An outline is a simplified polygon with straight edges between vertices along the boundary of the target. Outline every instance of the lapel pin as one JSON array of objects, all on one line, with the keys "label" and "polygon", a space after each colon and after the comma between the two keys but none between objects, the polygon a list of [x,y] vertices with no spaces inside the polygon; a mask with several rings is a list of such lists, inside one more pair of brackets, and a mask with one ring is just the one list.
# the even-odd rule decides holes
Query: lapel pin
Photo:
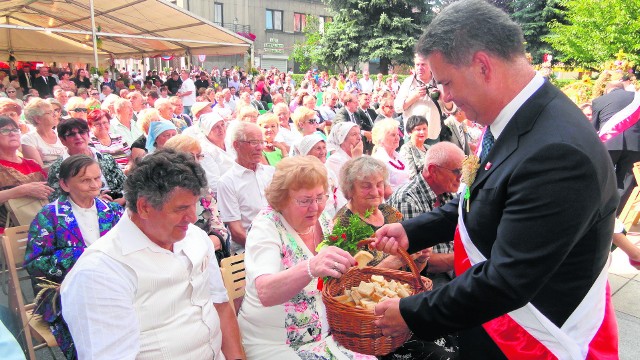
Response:
[{"label": "lapel pin", "polygon": [[484,171],[487,171],[491,168],[492,164],[491,162],[487,162],[484,169],[486,170]]}]

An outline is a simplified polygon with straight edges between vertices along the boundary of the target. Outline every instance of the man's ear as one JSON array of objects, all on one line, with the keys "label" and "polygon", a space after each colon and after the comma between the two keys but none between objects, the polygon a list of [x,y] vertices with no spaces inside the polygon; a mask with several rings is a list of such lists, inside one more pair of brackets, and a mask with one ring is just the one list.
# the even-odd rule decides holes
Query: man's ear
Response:
[{"label": "man's ear", "polygon": [[472,67],[474,68],[474,72],[482,77],[487,81],[490,80],[493,74],[493,65],[491,56],[487,53],[483,51],[478,51],[473,55],[472,60]]},{"label": "man's ear", "polygon": [[139,216],[143,219],[149,219],[150,215],[150,211],[152,207],[150,203],[148,202],[146,198],[142,197],[139,197],[136,202],[137,212],[138,216]]}]

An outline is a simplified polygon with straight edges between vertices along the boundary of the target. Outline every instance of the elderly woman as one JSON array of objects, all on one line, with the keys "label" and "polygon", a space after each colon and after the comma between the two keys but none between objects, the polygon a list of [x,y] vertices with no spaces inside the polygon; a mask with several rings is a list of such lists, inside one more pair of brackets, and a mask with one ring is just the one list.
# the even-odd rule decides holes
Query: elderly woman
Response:
[{"label": "elderly woman", "polygon": [[[319,134],[312,134],[304,137],[298,144],[293,153],[298,156],[305,156],[309,155],[318,158],[324,165],[327,160],[327,149],[325,141]],[[328,175],[328,191],[329,197],[324,211],[328,218],[333,218],[338,210],[348,202],[339,188],[339,178],[332,170],[325,165]]]},{"label": "elderly woman", "polygon": [[87,116],[87,120],[90,130],[91,128],[90,144],[101,153],[111,155],[115,160],[119,167],[124,170],[124,169],[128,163],[131,152],[129,145],[124,141],[121,135],[114,134],[110,132],[110,125],[111,117],[108,113],[101,110],[92,110]]},{"label": "elderly woman", "polygon": [[376,122],[372,130],[372,139],[374,147],[372,156],[381,161],[386,165],[389,171],[389,181],[393,191],[410,180],[410,174],[400,155],[396,150],[399,146],[400,138],[398,128],[399,123],[395,120],[391,119],[386,119]]},{"label": "elderly woman", "polygon": [[[24,197],[31,197],[37,199],[46,200],[53,190],[53,189],[46,185],[46,173],[38,163],[33,160],[20,157],[18,152],[21,146],[20,139],[20,130],[14,120],[6,116],[0,116],[0,203],[4,203],[9,200]],[[7,212],[5,206],[0,206],[0,226],[5,226],[7,218]]]},{"label": "elderly woman", "polygon": [[0,114],[8,117],[12,119],[20,129],[22,134],[26,134],[34,129],[34,127],[26,124],[22,121],[21,117],[22,113],[22,107],[15,102],[7,98],[0,98]]},{"label": "elderly woman", "polygon": [[[219,264],[221,259],[230,256],[230,235],[220,218],[215,193],[210,190],[205,194],[200,197],[196,210],[198,218],[195,225],[207,232],[214,245],[216,256]],[[171,149],[192,154],[199,163],[205,158],[198,140],[183,134],[179,134],[168,140],[165,144],[165,148]]]},{"label": "elderly woman", "polygon": [[54,189],[48,200],[53,201],[61,195],[61,190],[59,178],[60,174],[60,168],[64,158],[74,155],[86,155],[98,162],[101,171],[102,183],[102,192],[101,197],[108,201],[116,201],[124,205],[123,192],[123,187],[125,179],[124,174],[115,161],[113,157],[108,154],[103,154],[88,145],[90,136],[88,125],[84,120],[72,118],[61,121],[58,127],[58,135],[63,145],[67,148],[68,156],[66,155],[52,164],[49,170],[48,177],[48,185]]},{"label": "elderly woman", "polygon": [[19,99],[17,95],[18,95],[17,89],[12,86],[10,86],[6,88],[6,93],[8,98],[15,102],[21,107],[23,107],[24,106],[24,102],[20,99]]},{"label": "elderly woman", "polygon": [[130,166],[136,158],[142,157],[147,154],[146,143],[147,139],[147,135],[149,131],[150,124],[156,121],[160,121],[160,115],[157,109],[151,108],[141,110],[138,116],[137,126],[142,130],[143,134],[138,137],[131,145],[131,157],[129,162]]},{"label": "elderly woman", "polygon": [[413,115],[406,119],[405,127],[407,132],[410,136],[410,140],[403,145],[400,150],[400,156],[403,160],[410,177],[412,180],[416,175],[421,173],[423,167],[424,161],[428,147],[425,143],[428,136],[428,122],[425,116]]},{"label": "elderly woman", "polygon": [[356,157],[361,156],[363,152],[363,144],[361,138],[359,125],[351,122],[342,122],[337,124],[333,125],[331,132],[327,140],[327,151],[331,154],[327,160],[326,165],[334,174],[340,174],[341,167],[350,159]]},{"label": "elderly woman", "polygon": [[206,174],[209,188],[216,194],[218,181],[221,175],[230,170],[235,162],[234,156],[229,153],[225,144],[226,128],[226,124],[223,118],[219,114],[213,113],[208,113],[200,117],[199,126],[204,136],[198,138],[204,156],[200,163],[204,169]]},{"label": "elderly woman", "polygon": [[275,138],[279,130],[279,120],[278,116],[272,113],[266,113],[258,117],[257,124],[261,129],[265,143],[263,150],[263,157],[262,164],[267,165],[276,166],[289,152],[288,146],[284,143],[275,141]]},{"label": "elderly woman", "polygon": [[[293,121],[298,132],[303,136],[309,135],[317,132],[317,125],[316,112],[306,107],[302,106],[296,109],[291,115]],[[320,135],[324,137],[324,134]]]},{"label": "elderly woman", "polygon": [[52,107],[49,103],[42,99],[36,99],[30,100],[25,109],[25,117],[36,129],[22,137],[22,151],[25,158],[33,159],[46,170],[57,160],[67,154],[66,149],[58,137],[54,128],[59,124]]},{"label": "elderly woman", "polygon": [[69,118],[80,118],[86,121],[86,117],[88,109],[83,98],[79,97],[72,97],[68,99],[65,108],[68,114]]},{"label": "elderly woman", "polygon": [[48,98],[44,100],[51,104],[54,115],[55,121],[59,123],[61,119],[63,110],[63,106],[57,99],[53,98]]},{"label": "elderly woman", "polygon": [[161,120],[156,122],[152,122],[150,125],[146,143],[146,148],[148,153],[152,153],[158,149],[161,149],[168,140],[177,134],[177,130],[175,125],[170,121],[165,120]]},{"label": "elderly woman", "polygon": [[[59,185],[62,190],[60,197],[44,207],[37,215],[30,226],[24,265],[36,284],[36,278],[43,277],[48,280],[60,284],[87,247],[104,235],[118,222],[123,212],[122,206],[112,202],[106,202],[99,198],[102,185],[102,178],[99,165],[93,158],[83,155],[73,155],[64,160],[59,167]],[[77,359],[76,353],[70,333],[62,316],[59,296],[51,296],[37,306],[35,312],[41,315],[48,323],[62,351],[68,359]]]},{"label": "elderly woman", "polygon": [[338,278],[356,262],[347,252],[335,247],[326,247],[316,254],[316,247],[322,240],[326,229],[321,224],[320,218],[327,200],[327,176],[325,168],[317,158],[309,156],[286,158],[280,162],[270,184],[264,192],[270,206],[256,217],[247,236],[245,258],[247,286],[246,293],[239,315],[239,320],[245,350],[248,359],[376,359],[372,357],[350,352],[337,344],[330,335],[321,295],[317,288],[318,278],[329,276]]}]

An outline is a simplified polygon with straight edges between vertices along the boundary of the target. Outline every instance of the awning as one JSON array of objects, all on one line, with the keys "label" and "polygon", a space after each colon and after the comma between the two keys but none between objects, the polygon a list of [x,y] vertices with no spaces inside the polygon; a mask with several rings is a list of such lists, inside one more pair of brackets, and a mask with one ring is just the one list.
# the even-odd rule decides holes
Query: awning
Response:
[{"label": "awning", "polygon": [[[98,50],[100,59],[156,57],[161,55],[172,56],[199,55],[229,55],[245,53],[252,43],[249,39],[243,37],[163,0],[94,0],[94,9]],[[9,57],[9,50],[13,50],[15,57],[21,60],[33,60],[81,62],[93,62],[93,50],[92,31],[89,0],[13,0],[0,3],[0,51]]]}]

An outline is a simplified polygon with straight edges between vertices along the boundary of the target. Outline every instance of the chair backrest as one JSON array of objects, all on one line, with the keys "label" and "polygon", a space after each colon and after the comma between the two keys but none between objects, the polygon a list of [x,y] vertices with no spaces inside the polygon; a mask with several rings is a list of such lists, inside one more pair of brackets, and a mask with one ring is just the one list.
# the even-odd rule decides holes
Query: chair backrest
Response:
[{"label": "chair backrest", "polygon": [[20,283],[20,279],[18,272],[22,267],[24,260],[28,238],[28,234],[29,226],[24,225],[5,229],[5,233],[2,237],[2,246],[5,258],[7,264],[9,289],[8,293],[9,299],[9,307],[14,314],[18,314],[23,331],[25,348],[28,350],[28,359],[36,359],[33,344],[32,336],[30,331],[29,322],[26,312],[25,304]]},{"label": "chair backrest", "polygon": [[246,283],[245,276],[244,253],[238,255],[232,256],[221,260],[221,271],[225,287],[227,290],[230,302],[237,314],[245,292]]}]

